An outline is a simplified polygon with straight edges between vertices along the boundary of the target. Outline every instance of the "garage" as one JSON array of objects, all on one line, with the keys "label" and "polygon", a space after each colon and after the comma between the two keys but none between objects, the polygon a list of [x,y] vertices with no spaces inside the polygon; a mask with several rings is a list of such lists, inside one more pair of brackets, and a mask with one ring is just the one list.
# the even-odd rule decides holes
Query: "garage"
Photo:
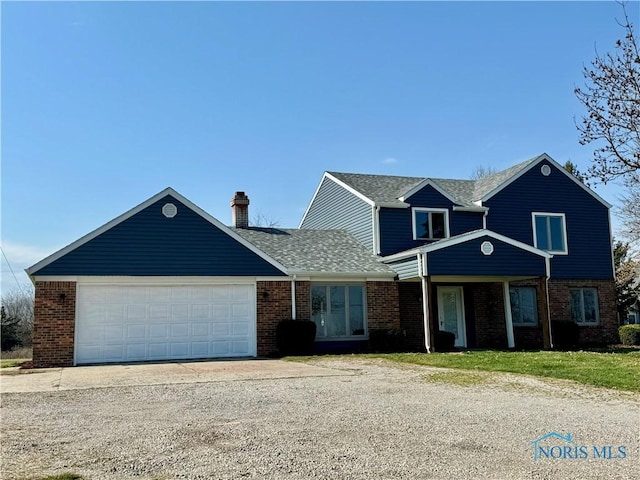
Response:
[{"label": "garage", "polygon": [[225,357],[239,357],[256,356],[256,315],[255,284],[150,285],[121,283],[109,284],[85,284],[78,282],[74,362],[78,364],[127,362],[151,360],[174,360]]}]

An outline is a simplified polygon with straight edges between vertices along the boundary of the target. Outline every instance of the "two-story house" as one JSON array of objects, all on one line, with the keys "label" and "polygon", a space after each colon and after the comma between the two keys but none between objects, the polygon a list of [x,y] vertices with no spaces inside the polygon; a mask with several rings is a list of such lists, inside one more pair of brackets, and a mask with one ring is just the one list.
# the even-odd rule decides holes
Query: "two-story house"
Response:
[{"label": "two-story house", "polygon": [[432,352],[437,329],[454,332],[458,347],[553,347],[552,319],[577,322],[582,343],[604,343],[616,340],[615,294],[608,204],[571,175],[545,154],[478,181],[325,172],[298,229],[258,228],[249,227],[249,198],[240,191],[231,200],[232,226],[225,225],[169,187],[26,270],[35,284],[34,365],[51,366],[150,360],[264,356],[276,353],[276,325],[284,319],[314,320],[318,351],[364,349],[373,331],[401,330],[412,349]]},{"label": "two-story house", "polygon": [[545,153],[477,181],[325,172],[299,228],[327,229],[340,228],[347,230],[398,275],[399,324],[414,347],[433,348],[433,331],[439,329],[454,332],[458,347],[550,347],[554,342],[549,320],[570,320],[580,325],[580,340],[584,343],[614,341],[616,328],[614,278],[611,248],[610,205],[570,174]]}]

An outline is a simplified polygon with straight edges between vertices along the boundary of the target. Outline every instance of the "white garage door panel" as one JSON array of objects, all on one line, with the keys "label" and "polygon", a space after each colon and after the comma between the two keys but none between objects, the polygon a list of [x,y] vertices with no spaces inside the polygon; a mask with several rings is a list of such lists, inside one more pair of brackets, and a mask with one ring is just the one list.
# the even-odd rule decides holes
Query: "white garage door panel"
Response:
[{"label": "white garage door panel", "polygon": [[76,363],[122,362],[148,360],[224,357],[234,356],[256,356],[255,321],[255,290],[253,285],[196,285],[192,286],[82,285],[78,285],[78,302],[76,332]]}]

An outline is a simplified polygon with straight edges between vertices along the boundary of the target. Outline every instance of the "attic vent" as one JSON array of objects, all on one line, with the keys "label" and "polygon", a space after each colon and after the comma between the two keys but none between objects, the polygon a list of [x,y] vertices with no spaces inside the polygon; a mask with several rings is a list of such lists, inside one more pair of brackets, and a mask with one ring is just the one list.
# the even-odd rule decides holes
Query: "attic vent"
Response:
[{"label": "attic vent", "polygon": [[166,203],[162,208],[162,212],[164,216],[168,218],[172,218],[176,216],[177,214],[177,207],[172,203]]},{"label": "attic vent", "polygon": [[488,241],[484,241],[481,245],[481,252],[485,255],[491,255],[494,251],[494,247],[492,243]]},{"label": "attic vent", "polygon": [[551,169],[549,165],[545,164],[541,166],[541,173],[545,176],[549,176],[551,173]]}]

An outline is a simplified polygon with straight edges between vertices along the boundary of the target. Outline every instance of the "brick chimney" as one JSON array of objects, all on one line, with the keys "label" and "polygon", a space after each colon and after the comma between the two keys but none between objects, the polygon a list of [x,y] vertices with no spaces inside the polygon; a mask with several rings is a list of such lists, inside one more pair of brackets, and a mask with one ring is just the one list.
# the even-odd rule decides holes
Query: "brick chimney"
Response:
[{"label": "brick chimney", "polygon": [[247,229],[249,226],[249,216],[248,212],[249,198],[245,194],[245,192],[239,191],[235,193],[230,205],[232,208],[232,226],[236,228],[242,228]]}]

